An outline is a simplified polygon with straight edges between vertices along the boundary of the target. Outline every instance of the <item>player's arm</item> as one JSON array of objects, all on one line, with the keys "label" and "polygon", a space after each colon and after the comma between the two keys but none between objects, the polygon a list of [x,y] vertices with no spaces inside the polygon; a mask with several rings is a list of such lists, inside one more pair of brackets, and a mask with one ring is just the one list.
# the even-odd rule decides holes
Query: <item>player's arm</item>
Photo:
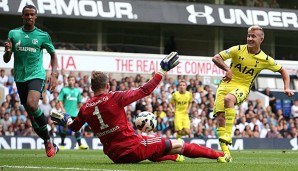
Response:
[{"label": "player's arm", "polygon": [[51,59],[51,63],[52,71],[50,77],[48,79],[50,83],[50,87],[51,85],[50,90],[53,91],[54,91],[57,85],[58,72],[57,69],[57,56],[55,52],[51,52],[53,53],[50,53]]},{"label": "player's arm", "polygon": [[5,63],[7,63],[11,60],[12,50],[11,51],[12,47],[12,43],[9,37],[7,41],[7,42],[4,43],[5,51],[4,56],[3,54],[3,59]]},{"label": "player's arm", "polygon": [[77,100],[78,98],[77,102],[78,108],[81,108],[83,106],[82,101],[81,93],[78,93]]},{"label": "player's arm", "polygon": [[58,102],[60,106],[62,112],[66,112],[64,108],[63,100],[64,98],[64,89],[61,89],[61,90],[58,96]]},{"label": "player's arm", "polygon": [[212,59],[212,60],[216,66],[225,71],[226,71],[226,73],[224,77],[223,76],[223,81],[225,81],[230,82],[232,78],[232,72],[229,66],[227,66],[222,57],[218,54],[216,54]]},{"label": "player's arm", "polygon": [[78,102],[77,105],[78,109],[80,109],[83,105],[83,103],[82,102]]},{"label": "player's arm", "polygon": [[174,114],[175,110],[175,92],[174,94],[173,92],[172,97],[169,104],[170,109]]},{"label": "player's arm", "polygon": [[290,97],[294,95],[294,93],[291,89],[290,91],[290,79],[289,75],[286,70],[285,68],[284,70],[283,66],[279,71],[280,75],[281,74],[284,84],[284,93],[288,96]]},{"label": "player's arm", "polygon": [[193,98],[191,92],[190,94],[189,92],[190,96],[188,103],[188,110],[187,110],[189,114],[191,111]]},{"label": "player's arm", "polygon": [[174,103],[169,103],[170,110],[174,113],[175,111],[174,107]]},{"label": "player's arm", "polygon": [[52,69],[52,70],[51,74],[49,78],[46,78],[49,80],[51,88],[50,88],[52,91],[55,90],[55,89],[57,85],[58,72],[57,69],[58,64],[57,56],[55,52],[55,49],[50,36],[48,33],[46,37],[45,35],[45,38],[43,42],[42,47],[44,47],[50,55],[51,57],[51,61],[50,61]]},{"label": "player's arm", "polygon": [[58,77],[58,73],[57,68],[58,64],[57,63],[58,59],[57,61],[57,56],[55,52],[51,52],[53,53],[50,53],[51,59],[51,63],[52,71],[51,75],[54,75]]},{"label": "player's arm", "polygon": [[128,105],[133,102],[145,97],[151,94],[152,92],[160,82],[162,79],[162,75],[156,73],[153,77],[152,79],[142,86],[138,88],[137,89],[120,92],[116,92],[114,96],[115,101],[117,101],[119,105],[123,107]]},{"label": "player's arm", "polygon": [[192,106],[192,102],[190,102],[189,101],[188,106],[187,112],[190,113]]},{"label": "player's arm", "polygon": [[179,56],[177,52],[172,52],[163,59],[160,63],[161,69],[154,75],[152,79],[142,86],[137,89],[125,91],[123,92],[119,92],[115,94],[115,100],[118,101],[119,105],[123,107],[137,100],[147,96],[150,95],[160,82],[165,74],[173,68],[177,66],[179,63]]},{"label": "player's arm", "polygon": [[66,112],[64,106],[63,101],[58,101],[59,104],[62,112]]}]

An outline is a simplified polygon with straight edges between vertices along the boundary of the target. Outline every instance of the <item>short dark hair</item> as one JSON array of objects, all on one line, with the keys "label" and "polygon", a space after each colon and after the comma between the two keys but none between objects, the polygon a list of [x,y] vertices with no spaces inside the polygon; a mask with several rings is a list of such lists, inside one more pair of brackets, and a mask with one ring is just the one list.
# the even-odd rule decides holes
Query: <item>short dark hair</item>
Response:
[{"label": "short dark hair", "polygon": [[23,7],[22,14],[24,14],[24,10],[27,8],[36,10],[35,11],[35,14],[37,14],[37,8],[35,6],[31,5],[27,5]]},{"label": "short dark hair", "polygon": [[91,82],[91,88],[94,92],[100,90],[100,89],[104,89],[106,85],[108,82],[108,78],[106,74],[100,71],[92,71]]},{"label": "short dark hair", "polygon": [[69,75],[68,78],[68,79],[72,78],[75,78],[75,76],[73,75]]}]

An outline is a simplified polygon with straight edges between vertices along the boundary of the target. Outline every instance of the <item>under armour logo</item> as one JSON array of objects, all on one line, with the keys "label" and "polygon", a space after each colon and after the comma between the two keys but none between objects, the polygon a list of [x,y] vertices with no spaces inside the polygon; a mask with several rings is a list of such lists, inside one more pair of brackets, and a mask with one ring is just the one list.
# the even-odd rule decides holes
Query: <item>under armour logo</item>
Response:
[{"label": "under armour logo", "polygon": [[258,67],[257,66],[259,62],[257,60],[256,63],[254,67]]},{"label": "under armour logo", "polygon": [[190,14],[188,18],[189,21],[195,24],[197,24],[197,17],[205,17],[207,22],[207,24],[211,24],[214,23],[215,20],[214,19],[211,15],[213,11],[214,10],[210,7],[205,5],[204,8],[205,11],[203,12],[196,12],[195,9],[194,5],[190,5],[186,7],[187,10]]}]

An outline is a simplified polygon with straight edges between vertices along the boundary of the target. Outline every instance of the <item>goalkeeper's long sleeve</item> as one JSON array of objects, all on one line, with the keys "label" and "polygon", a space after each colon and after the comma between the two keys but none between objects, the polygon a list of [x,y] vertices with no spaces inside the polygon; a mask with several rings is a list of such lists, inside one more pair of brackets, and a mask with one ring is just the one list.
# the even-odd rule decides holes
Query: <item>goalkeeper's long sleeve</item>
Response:
[{"label": "goalkeeper's long sleeve", "polygon": [[163,75],[159,73],[156,73],[151,80],[150,80],[142,86],[136,89],[124,91],[122,92],[115,92],[114,96],[113,97],[118,103],[120,106],[124,107],[132,103],[133,102],[138,100],[151,94],[153,91],[158,85],[162,79],[163,77]]}]

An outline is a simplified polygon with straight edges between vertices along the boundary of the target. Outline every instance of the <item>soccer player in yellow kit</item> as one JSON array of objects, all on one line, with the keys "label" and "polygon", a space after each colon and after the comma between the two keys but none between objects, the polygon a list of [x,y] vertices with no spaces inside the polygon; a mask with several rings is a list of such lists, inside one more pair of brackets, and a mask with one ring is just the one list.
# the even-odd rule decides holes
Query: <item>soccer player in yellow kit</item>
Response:
[{"label": "soccer player in yellow kit", "polygon": [[[175,113],[174,116],[174,124],[175,130],[177,133],[176,139],[180,139],[182,136],[187,135],[191,136],[190,125],[190,121],[189,116],[188,114],[191,108],[192,104],[192,95],[190,92],[186,91],[186,86],[187,88],[186,82],[182,80],[182,81],[179,82],[178,87],[178,91],[177,91],[172,94],[172,98],[170,104],[170,109]],[[174,109],[175,106],[175,111]]]},{"label": "soccer player in yellow kit", "polygon": [[[234,46],[215,55],[212,60],[217,66],[226,72],[217,90],[216,95],[214,110],[215,115],[217,119],[217,132],[219,140],[219,143],[225,155],[224,157],[220,158],[218,162],[226,163],[233,161],[227,145],[232,145],[232,130],[236,114],[235,105],[241,104],[247,97],[250,91],[252,85],[259,73],[264,69],[268,69],[274,72],[278,72],[281,74],[284,84],[284,93],[290,97],[294,95],[293,91],[289,87],[290,79],[288,73],[281,65],[276,63],[274,59],[263,52],[260,48],[260,46],[264,39],[264,33],[262,28],[258,26],[252,26],[248,28],[247,40],[247,44]],[[230,67],[226,65],[224,61],[231,58],[231,62]]]}]

